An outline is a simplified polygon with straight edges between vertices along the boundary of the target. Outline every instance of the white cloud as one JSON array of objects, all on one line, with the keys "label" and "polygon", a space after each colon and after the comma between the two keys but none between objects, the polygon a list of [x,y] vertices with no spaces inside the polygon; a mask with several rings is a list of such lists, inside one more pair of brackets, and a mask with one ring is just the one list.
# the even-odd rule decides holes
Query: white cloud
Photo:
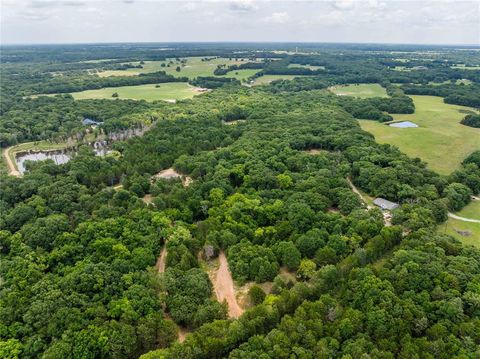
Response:
[{"label": "white cloud", "polygon": [[264,20],[265,22],[270,23],[284,24],[290,21],[291,19],[290,15],[286,12],[274,12],[269,16],[265,17]]},{"label": "white cloud", "polygon": [[254,0],[236,0],[229,3],[229,9],[233,11],[240,12],[252,12],[258,10],[258,6]]}]

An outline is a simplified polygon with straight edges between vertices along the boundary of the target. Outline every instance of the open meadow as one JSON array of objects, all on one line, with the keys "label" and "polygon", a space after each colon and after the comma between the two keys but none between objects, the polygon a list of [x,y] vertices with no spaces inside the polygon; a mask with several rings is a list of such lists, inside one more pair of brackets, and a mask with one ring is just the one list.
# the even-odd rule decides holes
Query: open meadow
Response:
[{"label": "open meadow", "polygon": [[[200,92],[194,87],[186,83],[180,82],[173,82],[171,83],[162,83],[158,85],[152,84],[133,86],[112,87],[71,93],[71,94],[76,100],[91,99],[128,99],[152,101],[162,100],[167,101],[179,100],[191,98]],[[112,97],[113,93],[118,93],[118,97]]]},{"label": "open meadow", "polygon": [[[131,68],[124,70],[109,70],[95,73],[100,77],[119,76],[135,76],[144,73],[150,73],[160,71],[164,71],[168,74],[177,77],[187,77],[191,79],[198,77],[214,76],[214,71],[218,65],[224,65],[228,66],[233,65],[237,65],[252,61],[247,59],[239,60],[224,58],[218,58],[210,59],[206,61],[202,61],[203,57],[188,57],[184,59],[187,61],[183,64],[175,59],[169,59],[165,61],[146,61],[141,66],[144,68]],[[224,76],[237,78],[240,80],[254,74],[260,70],[245,69],[247,70],[241,70],[233,71]],[[129,62],[133,65],[140,65],[140,62]],[[177,67],[180,67],[180,71],[176,71]],[[234,73],[238,71],[238,75]]]},{"label": "open meadow", "polygon": [[388,97],[385,88],[384,88],[378,84],[352,84],[344,86],[335,86],[329,88],[332,92],[340,96],[352,96],[361,98],[384,97]]},{"label": "open meadow", "polygon": [[395,121],[411,121],[417,124],[419,128],[394,128],[376,121],[364,120],[359,121],[362,129],[373,134],[379,143],[388,143],[396,146],[403,152],[412,157],[418,157],[427,163],[429,168],[442,174],[446,175],[459,168],[464,158],[474,151],[480,149],[480,130],[460,124],[460,120],[466,115],[460,111],[472,110],[471,108],[455,105],[445,104],[442,98],[431,96],[411,96],[414,101],[416,109],[414,114],[392,115]]},{"label": "open meadow", "polygon": [[263,85],[268,84],[276,80],[291,80],[296,77],[303,77],[300,75],[264,75],[255,79],[252,85],[254,86],[257,85]]},{"label": "open meadow", "polygon": [[[467,244],[471,244],[480,248],[480,223],[468,222],[453,218],[449,218],[447,221],[438,227],[438,232],[449,234]],[[455,213],[457,216],[470,219],[480,220],[480,200],[474,200],[460,211]],[[471,233],[468,235],[464,235],[469,232]]]}]

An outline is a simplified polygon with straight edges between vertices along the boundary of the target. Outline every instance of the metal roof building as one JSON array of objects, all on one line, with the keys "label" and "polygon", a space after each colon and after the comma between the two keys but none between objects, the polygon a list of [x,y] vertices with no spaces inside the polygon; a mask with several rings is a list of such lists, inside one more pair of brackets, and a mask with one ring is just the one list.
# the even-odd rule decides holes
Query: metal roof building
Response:
[{"label": "metal roof building", "polygon": [[399,204],[394,202],[392,202],[382,198],[376,198],[373,202],[375,205],[379,207],[383,210],[393,210],[399,207]]}]

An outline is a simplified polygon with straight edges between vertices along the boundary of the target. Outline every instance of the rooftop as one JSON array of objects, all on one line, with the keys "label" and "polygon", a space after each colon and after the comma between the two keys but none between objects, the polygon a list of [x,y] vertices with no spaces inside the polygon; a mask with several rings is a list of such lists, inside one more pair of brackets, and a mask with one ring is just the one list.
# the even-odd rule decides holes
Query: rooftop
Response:
[{"label": "rooftop", "polygon": [[372,202],[383,210],[393,210],[399,207],[399,204],[382,198],[377,198]]}]

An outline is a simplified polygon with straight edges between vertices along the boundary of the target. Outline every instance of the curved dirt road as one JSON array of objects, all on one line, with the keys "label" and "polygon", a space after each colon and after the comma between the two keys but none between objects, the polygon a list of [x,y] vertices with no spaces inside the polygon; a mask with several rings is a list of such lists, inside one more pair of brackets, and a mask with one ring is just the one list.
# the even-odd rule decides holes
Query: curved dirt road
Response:
[{"label": "curved dirt road", "polygon": [[3,157],[4,157],[7,164],[8,170],[8,174],[13,176],[20,177],[21,177],[21,173],[17,170],[15,165],[11,159],[10,156],[10,151],[12,147],[7,147],[9,148],[4,149],[3,153]]},{"label": "curved dirt road", "polygon": [[480,223],[480,220],[476,219],[472,219],[458,216],[454,214],[449,212],[448,215],[448,217],[462,221],[466,222],[479,223]]},{"label": "curved dirt road", "polygon": [[228,307],[228,311],[229,317],[233,318],[237,318],[243,313],[243,309],[239,306],[236,299],[233,280],[231,274],[229,270],[227,258],[222,250],[219,254],[219,267],[216,274],[214,284],[214,288],[216,296],[219,302],[227,301]]}]

